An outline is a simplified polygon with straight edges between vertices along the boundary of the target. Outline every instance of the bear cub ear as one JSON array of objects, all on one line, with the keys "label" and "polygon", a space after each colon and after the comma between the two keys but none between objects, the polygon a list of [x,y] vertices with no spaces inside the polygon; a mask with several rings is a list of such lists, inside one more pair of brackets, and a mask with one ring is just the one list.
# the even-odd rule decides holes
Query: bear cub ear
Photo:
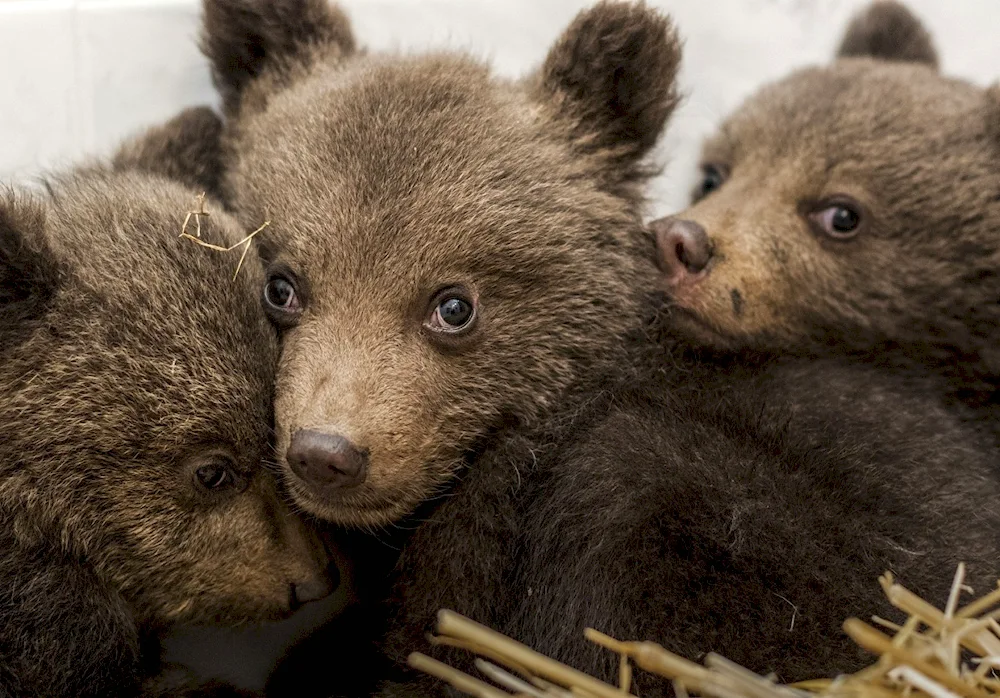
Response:
[{"label": "bear cub ear", "polygon": [[182,183],[189,187],[205,191],[215,198],[220,198],[223,175],[223,160],[222,145],[223,123],[220,117],[208,107],[192,107],[183,110],[165,123],[153,127],[123,143],[111,158],[112,168],[117,171],[136,170],[162,176]]},{"label": "bear cub ear", "polygon": [[680,41],[670,19],[641,4],[604,1],[578,15],[550,50],[537,79],[537,99],[553,107],[557,118],[567,126],[575,146],[583,151],[602,152],[615,163],[626,166],[633,164],[654,145],[679,101],[676,79],[681,57]]},{"label": "bear cub ear", "polygon": [[43,315],[56,292],[59,282],[59,265],[53,255],[41,241],[41,235],[45,225],[45,211],[39,204],[19,199],[11,193],[0,197],[0,346],[5,345],[4,339],[7,331],[19,326],[26,320]]},{"label": "bear cub ear", "polygon": [[337,46],[345,57],[354,53],[356,46],[349,19],[340,9],[326,0],[204,0],[201,49],[211,64],[214,82],[222,97],[226,113],[234,113],[238,108],[240,96],[245,87],[267,69],[286,70],[296,65],[308,65],[312,52],[317,46]]},{"label": "bear cub ear", "polygon": [[938,56],[930,35],[919,20],[903,5],[893,0],[878,0],[852,19],[837,52],[837,57],[867,57],[889,61],[922,63],[938,69]]},{"label": "bear cub ear", "polygon": [[985,109],[984,117],[987,135],[999,149],[1000,147],[1000,83],[995,83],[986,89],[984,93]]}]

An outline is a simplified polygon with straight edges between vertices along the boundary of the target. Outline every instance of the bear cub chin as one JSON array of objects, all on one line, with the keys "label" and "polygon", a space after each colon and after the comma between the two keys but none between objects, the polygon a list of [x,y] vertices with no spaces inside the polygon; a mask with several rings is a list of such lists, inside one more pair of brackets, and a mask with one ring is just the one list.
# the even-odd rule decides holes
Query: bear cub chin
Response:
[{"label": "bear cub chin", "polygon": [[[179,695],[188,677],[158,673],[155,635],[175,623],[237,623],[284,616],[303,603],[326,595],[332,585],[323,543],[292,513],[276,476],[265,464],[270,457],[271,406],[278,340],[257,300],[263,272],[253,250],[234,280],[237,256],[219,254],[177,236],[197,193],[161,176],[187,172],[192,183],[207,184],[214,174],[186,165],[182,154],[172,152],[175,131],[192,129],[217,142],[208,112],[189,112],[121,150],[112,166],[92,165],[46,179],[44,193],[7,192],[0,198],[0,545],[5,553],[0,560],[0,695],[83,696]],[[239,225],[215,206],[199,223],[203,241],[228,246],[245,237]]]}]

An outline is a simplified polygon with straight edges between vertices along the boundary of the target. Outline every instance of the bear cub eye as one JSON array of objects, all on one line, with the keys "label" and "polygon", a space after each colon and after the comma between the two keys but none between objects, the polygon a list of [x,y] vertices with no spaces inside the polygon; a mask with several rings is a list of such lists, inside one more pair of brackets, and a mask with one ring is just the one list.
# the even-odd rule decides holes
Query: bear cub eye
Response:
[{"label": "bear cub eye", "polygon": [[303,308],[303,303],[296,289],[296,284],[291,275],[283,271],[271,271],[263,290],[263,300],[265,309],[272,320],[277,324],[283,326],[294,325]]},{"label": "bear cub eye", "polygon": [[425,327],[435,332],[455,335],[467,332],[474,326],[476,318],[476,304],[469,293],[462,288],[452,287],[436,294],[430,316],[424,323]]},{"label": "bear cub eye", "polygon": [[862,225],[863,219],[861,205],[851,200],[841,199],[825,204],[809,216],[812,222],[823,234],[836,239],[849,239],[857,235]]},{"label": "bear cub eye", "polygon": [[216,492],[227,490],[242,490],[246,484],[243,478],[239,476],[232,461],[228,456],[220,454],[214,454],[197,459],[194,463],[193,478],[197,486],[202,490]]},{"label": "bear cub eye", "polygon": [[693,197],[694,202],[699,201],[720,188],[725,182],[727,178],[727,173],[724,167],[717,165],[707,164],[702,166],[702,179],[695,189]]}]

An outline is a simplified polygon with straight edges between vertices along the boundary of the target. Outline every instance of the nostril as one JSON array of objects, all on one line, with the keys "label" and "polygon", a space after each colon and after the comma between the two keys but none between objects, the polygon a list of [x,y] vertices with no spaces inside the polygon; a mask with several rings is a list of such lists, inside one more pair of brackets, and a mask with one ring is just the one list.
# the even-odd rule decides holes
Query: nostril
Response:
[{"label": "nostril", "polygon": [[298,430],[293,436],[286,454],[286,459],[292,471],[304,481],[321,486],[350,487],[361,484],[366,479],[368,458],[367,451],[358,448],[348,439],[340,435],[317,430]]},{"label": "nostril", "polygon": [[690,268],[691,264],[690,265],[689,257],[686,251],[683,241],[678,241],[675,247],[675,253],[679,261],[686,267]]}]

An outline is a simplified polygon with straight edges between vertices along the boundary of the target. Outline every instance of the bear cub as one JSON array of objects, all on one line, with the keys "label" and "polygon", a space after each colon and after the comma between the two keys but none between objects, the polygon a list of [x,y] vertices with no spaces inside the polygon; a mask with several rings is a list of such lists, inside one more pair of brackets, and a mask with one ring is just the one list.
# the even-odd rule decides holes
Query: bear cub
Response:
[{"label": "bear cub", "polygon": [[747,348],[811,355],[845,355],[907,375],[937,375],[936,393],[960,410],[964,404],[1000,434],[1000,171],[1000,92],[941,75],[929,33],[904,6],[883,0],[852,20],[833,65],[801,70],[760,90],[729,116],[703,149],[701,179],[688,210],[652,223],[671,306],[671,327],[695,343],[727,351]]},{"label": "bear cub", "polygon": [[[236,623],[283,615],[330,590],[327,555],[319,538],[291,513],[275,473],[269,471],[272,391],[278,351],[276,335],[255,297],[263,279],[259,261],[247,262],[233,280],[236,257],[220,255],[177,236],[197,193],[152,172],[175,167],[164,148],[172,131],[192,122],[188,113],[119,153],[115,168],[96,164],[47,179],[45,194],[6,192],[0,200],[0,534],[3,540],[0,579],[6,600],[0,606],[0,695],[75,696],[124,696],[180,690],[161,677],[149,641],[172,623]],[[245,236],[234,220],[215,210],[200,223],[207,242],[232,244]]]},{"label": "bear cub", "polygon": [[[296,503],[321,518],[399,540],[399,559],[389,576],[380,649],[391,666],[379,678],[385,695],[438,695],[442,687],[405,669],[406,654],[426,647],[424,633],[440,608],[451,608],[611,681],[618,661],[587,646],[581,635],[586,624],[624,637],[654,640],[693,656],[713,649],[760,671],[800,680],[858,668],[865,656],[838,632],[843,619],[858,612],[890,614],[874,580],[890,568],[922,594],[944,595],[953,566],[964,559],[982,582],[996,572],[999,493],[989,454],[978,435],[906,387],[863,366],[825,362],[754,365],[663,364],[646,325],[658,301],[654,243],[642,224],[642,186],[651,172],[644,160],[675,106],[679,43],[669,20],[641,4],[603,2],[580,14],[560,37],[537,72],[516,83],[494,78],[485,66],[463,54],[357,54],[343,15],[320,0],[206,0],[204,45],[225,101],[225,188],[244,227],[269,216],[263,303],[283,336],[274,415],[280,464]],[[670,684],[649,681],[636,687],[641,695],[669,695]],[[974,531],[966,531],[969,510],[983,513]],[[434,649],[464,666],[468,657]]]}]

